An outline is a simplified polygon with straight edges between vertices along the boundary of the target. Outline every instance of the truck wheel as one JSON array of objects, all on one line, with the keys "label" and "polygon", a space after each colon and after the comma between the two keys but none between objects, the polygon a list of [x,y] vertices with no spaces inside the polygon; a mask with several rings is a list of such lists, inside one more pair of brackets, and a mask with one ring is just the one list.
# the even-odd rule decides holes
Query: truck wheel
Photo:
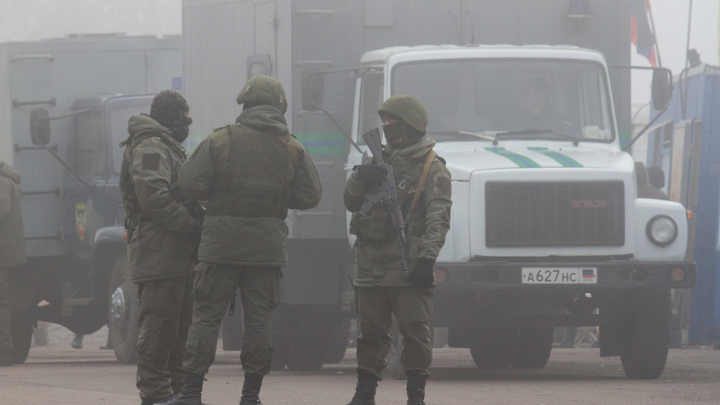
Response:
[{"label": "truck wheel", "polygon": [[620,356],[623,368],[627,377],[633,379],[657,379],[663,373],[668,354],[671,310],[670,303],[670,289],[653,289],[639,292],[630,299],[630,320],[632,324],[625,326],[620,345]]},{"label": "truck wheel", "polygon": [[476,366],[481,369],[507,369],[511,364],[512,354],[516,346],[517,336],[517,331],[512,329],[487,329],[481,331],[475,340],[470,344],[470,349],[471,355]]},{"label": "truck wheel", "polygon": [[138,338],[138,328],[139,306],[137,287],[131,281],[127,257],[123,254],[118,254],[114,262],[111,276],[109,305],[108,316],[109,338],[118,362],[125,364],[137,363],[138,358],[137,344]]},{"label": "truck wheel", "polygon": [[329,340],[325,352],[325,363],[330,364],[337,364],[342,360],[348,347],[351,324],[350,319],[344,317],[341,321],[333,325],[329,336]]},{"label": "truck wheel", "polygon": [[302,335],[300,336],[294,336],[294,349],[287,358],[287,365],[290,370],[295,371],[316,371],[321,369],[324,363],[327,344],[327,336],[312,336]]},{"label": "truck wheel", "polygon": [[511,363],[512,367],[518,369],[541,369],[546,365],[551,354],[554,336],[554,328],[536,328],[534,329],[525,329],[521,330],[518,336],[518,342]]},{"label": "truck wheel", "polygon": [[13,341],[13,364],[21,364],[25,362],[29,353],[32,341],[34,319],[29,311],[24,310],[24,311],[13,312],[11,315],[11,333]]}]

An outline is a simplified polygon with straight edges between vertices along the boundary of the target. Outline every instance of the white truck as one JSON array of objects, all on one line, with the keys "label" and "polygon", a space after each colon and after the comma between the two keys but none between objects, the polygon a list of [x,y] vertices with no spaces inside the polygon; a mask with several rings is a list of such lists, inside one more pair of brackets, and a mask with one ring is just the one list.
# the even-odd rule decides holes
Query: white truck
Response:
[{"label": "white truck", "polygon": [[[662,372],[667,355],[670,314],[670,288],[694,287],[695,265],[685,259],[687,243],[687,211],[679,203],[638,198],[634,163],[630,155],[620,149],[607,65],[600,52],[569,46],[424,46],[389,48],[366,53],[360,60],[359,71],[366,72],[357,80],[352,134],[362,152],[350,149],[346,171],[363,161],[362,133],[379,125],[376,112],[381,102],[395,94],[410,94],[422,101],[429,113],[428,133],[438,142],[434,150],[447,161],[453,184],[452,225],[436,265],[438,283],[434,326],[449,326],[451,347],[469,347],[476,365],[482,368],[539,368],[545,366],[552,348],[554,326],[600,326],[600,347],[602,356],[620,355],[627,376],[637,378],[657,378]],[[544,83],[547,114],[533,121],[531,101],[536,83]],[[659,71],[657,75],[666,77],[665,92],[670,86],[667,72]],[[403,341],[394,336],[397,353]]]},{"label": "white truck", "polygon": [[[609,0],[578,11],[566,1],[418,1],[183,0],[186,95],[190,103],[208,107],[194,115],[200,132],[234,121],[240,109],[232,105],[236,92],[255,74],[273,75],[284,84],[290,104],[287,116],[291,129],[312,153],[325,188],[319,208],[290,214],[289,267],[284,270],[283,300],[273,324],[274,367],[317,368],[332,358],[324,349],[344,348],[345,315],[352,315],[352,292],[344,281],[352,269],[351,244],[342,196],[346,175],[369,154],[361,134],[380,125],[376,110],[385,99],[398,93],[418,97],[429,112],[428,133],[437,141],[436,152],[445,159],[453,177],[452,226],[437,263],[436,307],[432,326],[448,326],[450,347],[469,347],[478,368],[541,368],[550,356],[555,326],[600,326],[601,356],[621,356],[626,373],[630,378],[656,378],[662,373],[667,356],[671,289],[692,287],[695,282],[695,263],[684,260],[687,242],[687,213],[679,203],[637,198],[634,161],[620,146],[629,144],[630,115],[630,30],[630,0]],[[671,89],[669,70],[654,73],[654,102],[659,111],[668,103]],[[394,327],[389,363],[392,375],[403,376],[399,360],[402,342]]]}]

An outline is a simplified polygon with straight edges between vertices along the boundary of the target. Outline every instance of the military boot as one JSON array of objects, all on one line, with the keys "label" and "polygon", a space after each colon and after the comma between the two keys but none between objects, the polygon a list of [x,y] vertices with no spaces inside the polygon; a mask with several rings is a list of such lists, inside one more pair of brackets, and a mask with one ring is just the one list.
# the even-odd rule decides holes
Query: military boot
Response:
[{"label": "military boot", "polygon": [[425,389],[426,381],[427,377],[418,372],[408,372],[406,377],[408,377],[406,389],[408,398],[407,405],[425,405],[424,399],[425,393]]},{"label": "military boot", "polygon": [[175,396],[171,401],[165,403],[165,405],[202,405],[201,399],[201,395],[204,378],[204,374],[199,374],[187,373],[184,384],[180,393]]},{"label": "military boot", "polygon": [[358,376],[358,380],[355,394],[351,401],[348,405],[375,405],[375,397],[378,379],[373,374],[368,371],[358,367],[357,370]]},{"label": "military boot", "polygon": [[244,384],[242,390],[242,395],[240,405],[262,405],[262,404],[259,398],[259,394],[261,389],[263,379],[263,375],[253,374],[249,373],[245,373]]}]

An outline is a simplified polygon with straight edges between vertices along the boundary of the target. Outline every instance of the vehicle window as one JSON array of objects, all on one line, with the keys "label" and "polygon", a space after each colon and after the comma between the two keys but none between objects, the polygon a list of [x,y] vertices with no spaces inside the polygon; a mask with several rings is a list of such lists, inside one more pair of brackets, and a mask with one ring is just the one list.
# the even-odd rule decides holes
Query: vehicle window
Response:
[{"label": "vehicle window", "polygon": [[473,133],[536,130],[551,130],[555,135],[547,134],[547,140],[565,140],[570,137],[593,141],[611,142],[614,138],[605,74],[600,64],[589,62],[517,59],[513,60],[456,60],[412,62],[399,64],[394,67],[392,74],[392,94],[409,94],[419,99],[427,109],[429,118],[428,131],[437,141],[477,140],[461,133],[468,132]]},{"label": "vehicle window", "polygon": [[379,107],[383,101],[384,85],[383,81],[384,77],[383,73],[374,72],[366,74],[362,79],[361,90],[360,114],[358,136],[359,134],[358,144],[364,144],[362,134],[374,128],[382,128],[382,124],[377,113]]},{"label": "vehicle window", "polygon": [[102,176],[105,163],[105,151],[102,115],[101,111],[92,111],[80,114],[76,118],[75,159],[75,170],[78,175],[85,176]]}]

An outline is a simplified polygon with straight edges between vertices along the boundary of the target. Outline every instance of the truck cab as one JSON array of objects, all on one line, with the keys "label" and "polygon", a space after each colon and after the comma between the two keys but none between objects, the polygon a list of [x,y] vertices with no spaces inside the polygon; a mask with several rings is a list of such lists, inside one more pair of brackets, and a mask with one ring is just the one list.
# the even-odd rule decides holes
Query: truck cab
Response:
[{"label": "truck cab", "polygon": [[[688,236],[687,211],[680,203],[638,198],[635,167],[632,157],[621,149],[607,65],[602,53],[574,46],[532,46],[438,46],[392,47],[365,53],[358,64],[352,135],[360,150],[350,149],[346,171],[363,162],[367,151],[361,134],[381,125],[377,113],[379,105],[392,95],[407,94],[418,98],[429,112],[428,134],[437,141],[435,152],[445,159],[452,175],[453,201],[450,231],[436,263],[437,282],[434,326],[448,326],[450,347],[468,347],[478,368],[541,368],[547,363],[552,347],[555,326],[600,326],[601,356],[620,356],[627,375],[632,378],[656,378],[662,373],[667,355],[671,289],[695,286],[695,264],[685,260]],[[390,356],[392,374],[402,374],[398,360]],[[403,342],[394,335],[395,354]]]}]

